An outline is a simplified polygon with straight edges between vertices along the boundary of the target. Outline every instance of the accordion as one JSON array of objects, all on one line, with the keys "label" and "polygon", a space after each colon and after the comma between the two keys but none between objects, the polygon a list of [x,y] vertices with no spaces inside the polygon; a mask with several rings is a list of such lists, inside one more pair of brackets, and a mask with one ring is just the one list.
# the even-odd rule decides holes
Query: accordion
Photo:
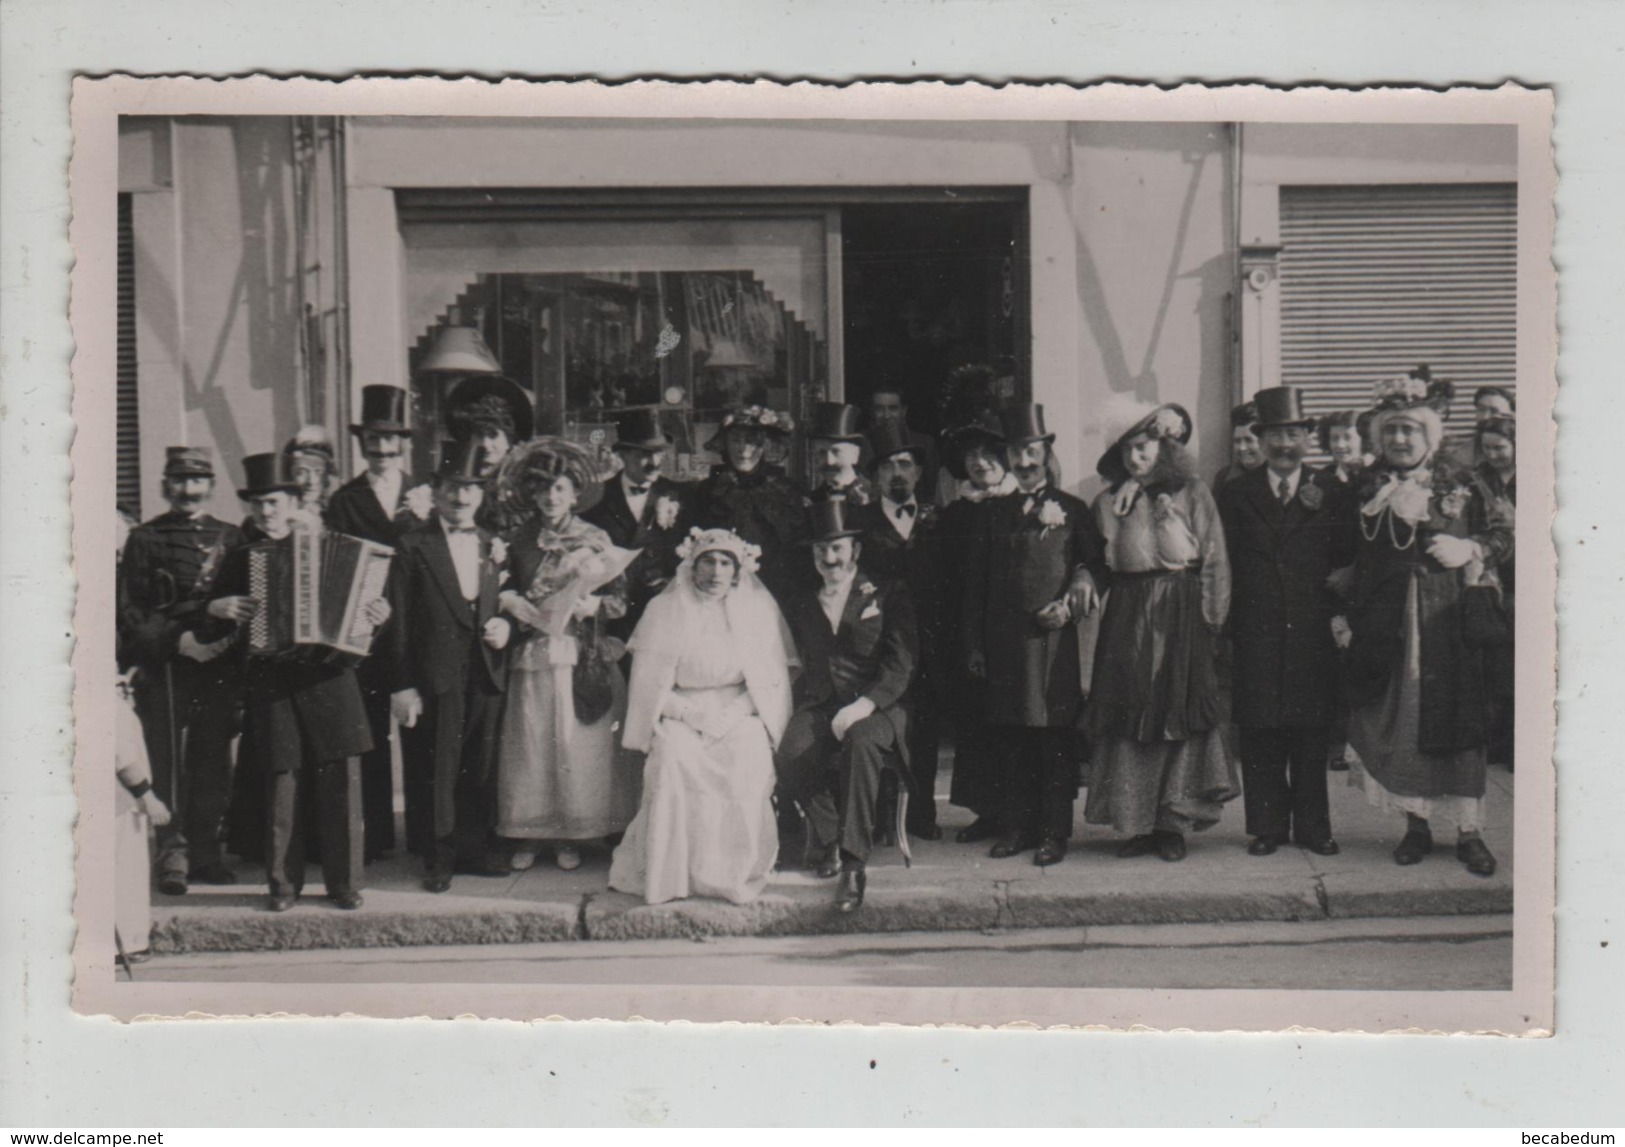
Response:
[{"label": "accordion", "polygon": [[384,595],[394,550],[388,546],[342,534],[295,530],[287,538],[255,544],[248,549],[249,593],[260,605],[248,628],[247,652],[252,656],[286,658],[354,666],[369,653],[375,630],[365,615],[365,605]]}]

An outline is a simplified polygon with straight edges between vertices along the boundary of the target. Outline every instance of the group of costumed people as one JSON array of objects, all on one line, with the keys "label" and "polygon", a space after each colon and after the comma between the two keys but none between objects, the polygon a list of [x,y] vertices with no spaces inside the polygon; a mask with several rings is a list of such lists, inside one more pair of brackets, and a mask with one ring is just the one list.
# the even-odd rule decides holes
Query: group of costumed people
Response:
[{"label": "group of costumed people", "polygon": [[[1184,859],[1189,834],[1217,824],[1224,804],[1244,794],[1250,852],[1267,856],[1287,844],[1334,853],[1325,773],[1349,760],[1372,799],[1408,818],[1394,859],[1413,864],[1429,852],[1434,822],[1454,824],[1462,863],[1481,876],[1496,866],[1482,838],[1486,753],[1510,764],[1515,433],[1510,392],[1482,387],[1474,459],[1444,442],[1449,387],[1419,374],[1380,383],[1371,411],[1309,419],[1294,387],[1263,391],[1234,414],[1235,458],[1210,486],[1194,475],[1191,416],[1176,403],[1114,411],[1092,505],[1064,491],[1042,406],[999,400],[987,370],[957,376],[941,437],[910,431],[898,391],[879,388],[864,429],[856,406],[819,403],[805,428],[760,402],[729,411],[709,447],[722,460],[702,482],[678,483],[661,472],[673,446],[654,411],[631,411],[618,421],[614,458],[558,436],[533,436],[529,395],[501,377],[469,379],[452,394],[452,440],[426,482],[406,474],[413,434],[403,388],[366,386],[355,434],[368,469],[330,494],[336,451],[317,428],[244,463],[242,527],[201,514],[216,475],[206,450],[172,447],[163,479],[170,512],[132,531],[119,571],[120,648],[153,777],[119,773],[159,829],[159,890],[235,881],[224,852],[266,857],[272,910],[287,910],[301,894],[305,853],[319,853],[330,901],[358,907],[363,864],[396,848],[389,739],[401,735],[408,849],[424,858],[426,888],[444,892],[455,874],[524,870],[548,849],[560,868],[577,868],[584,848],[613,847],[609,885],[656,902],[697,895],[747,902],[766,886],[787,827],[801,826],[804,864],[833,879],[842,911],[862,905],[868,854],[876,839],[941,838],[935,790],[941,745],[955,746],[950,801],[973,814],[954,839],[1051,866],[1066,859],[1080,786],[1086,821],[1119,832],[1118,856]],[[260,606],[247,591],[245,547],[321,528],[393,547],[389,590],[363,610],[377,630],[372,653],[354,667],[249,657],[240,636]],[[805,488],[785,472],[798,433],[815,479]],[[1087,664],[1078,627],[1098,624]],[[1330,464],[1305,465],[1316,435]]]}]

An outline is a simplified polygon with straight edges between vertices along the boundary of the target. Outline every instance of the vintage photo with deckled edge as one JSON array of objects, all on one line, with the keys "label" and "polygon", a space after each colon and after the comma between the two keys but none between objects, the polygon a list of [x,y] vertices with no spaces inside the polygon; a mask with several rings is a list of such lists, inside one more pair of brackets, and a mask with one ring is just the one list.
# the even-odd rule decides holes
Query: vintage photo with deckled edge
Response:
[{"label": "vintage photo with deckled edge", "polygon": [[[117,1016],[340,1014],[1543,1034],[1552,1030],[1555,296],[1550,94],[1537,91],[879,85],[112,79],[76,81],[72,172],[77,873],[74,1008]],[[411,960],[440,944],[469,974],[427,983]],[[461,627],[457,681],[424,648]],[[503,945],[539,955],[523,974],[489,975]],[[1238,976],[1200,953],[1228,946],[1258,967]],[[814,950],[861,962],[850,975],[819,974]],[[1433,947],[1449,966],[1421,969],[1403,953]],[[629,971],[624,980],[581,975],[591,960]]]}]

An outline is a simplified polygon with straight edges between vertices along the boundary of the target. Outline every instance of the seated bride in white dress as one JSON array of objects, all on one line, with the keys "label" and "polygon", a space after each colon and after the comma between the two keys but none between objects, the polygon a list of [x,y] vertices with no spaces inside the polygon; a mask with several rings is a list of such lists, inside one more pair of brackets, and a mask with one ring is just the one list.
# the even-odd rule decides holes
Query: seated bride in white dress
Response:
[{"label": "seated bride in white dress", "polygon": [[670,585],[649,604],[629,643],[633,663],[623,744],[628,749],[647,753],[640,808],[614,855],[609,881],[613,889],[642,896],[649,904],[706,895],[744,904],[762,892],[777,858],[778,834],[771,799],[775,784],[773,754],[791,713],[790,668],[795,661],[794,647],[778,607],[756,576],[759,549],[726,529],[693,530],[677,551],[682,563]]}]

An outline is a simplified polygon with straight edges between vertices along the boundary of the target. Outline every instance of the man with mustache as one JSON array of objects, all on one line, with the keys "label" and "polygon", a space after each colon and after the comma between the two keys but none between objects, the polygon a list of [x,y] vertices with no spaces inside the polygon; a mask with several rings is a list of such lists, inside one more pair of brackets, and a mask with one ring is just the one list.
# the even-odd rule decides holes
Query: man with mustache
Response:
[{"label": "man with mustache", "polygon": [[880,434],[884,426],[899,432],[914,452],[920,472],[916,488],[919,497],[926,502],[934,502],[939,474],[938,455],[935,442],[930,435],[912,430],[908,426],[908,406],[899,387],[889,383],[882,383],[870,394],[869,431],[871,439]]},{"label": "man with mustache", "polygon": [[1262,446],[1265,464],[1220,487],[1217,497],[1232,573],[1230,622],[1234,651],[1232,709],[1237,724],[1250,855],[1267,857],[1289,842],[1323,856],[1338,853],[1329,816],[1325,751],[1336,696],[1337,664],[1331,624],[1338,603],[1328,585],[1332,572],[1353,562],[1353,522],[1347,496],[1335,481],[1303,465],[1314,421],[1304,415],[1299,389],[1287,386],[1262,390],[1254,397],[1258,420],[1252,427]]},{"label": "man with mustache", "polygon": [[873,487],[858,469],[865,444],[865,437],[857,431],[858,408],[843,403],[823,402],[816,405],[808,433],[808,448],[815,476],[810,495],[811,502],[835,495],[844,497],[849,508],[867,505],[874,499]]},{"label": "man with mustache", "polygon": [[794,684],[796,709],[781,740],[777,760],[780,789],[806,811],[810,852],[819,876],[841,875],[835,906],[843,913],[856,911],[864,901],[866,863],[874,838],[875,808],[883,770],[894,755],[908,768],[907,719],[904,702],[918,658],[914,610],[905,586],[878,580],[859,570],[860,532],[846,517],[846,501],[837,495],[811,505],[809,534],[819,586],[798,588],[789,595],[783,610],[804,668]]},{"label": "man with mustache", "polygon": [[[324,518],[329,530],[395,547],[405,531],[427,519],[433,501],[427,487],[414,491],[407,470],[411,433],[408,417],[410,397],[406,389],[385,385],[363,386],[361,420],[349,428],[360,443],[368,468],[334,492]],[[368,862],[382,857],[395,847],[390,712],[391,676],[386,658],[375,656],[365,659],[355,671],[367,712],[373,747],[361,756],[362,802],[365,831],[364,857]],[[432,842],[408,841],[409,845],[428,847]]]},{"label": "man with mustache", "polygon": [[185,894],[190,878],[214,884],[233,884],[236,875],[225,865],[220,837],[230,793],[230,744],[241,700],[236,675],[222,654],[229,643],[200,640],[197,630],[206,625],[206,606],[225,553],[242,542],[238,528],[201,511],[214,490],[215,474],[210,453],[202,448],[176,446],[167,449],[162,489],[170,510],[131,531],[118,571],[118,637],[121,668],[134,667],[134,699],[154,777],[154,786],[175,817],[157,833],[159,888],[168,895]]},{"label": "man with mustache", "polygon": [[941,673],[944,559],[935,507],[921,501],[917,490],[926,473],[924,456],[914,436],[902,424],[882,419],[871,432],[872,462],[879,499],[852,512],[853,523],[863,529],[863,568],[880,579],[902,583],[908,590],[915,609],[919,646],[919,664],[909,694],[911,705],[908,741],[916,799],[910,804],[907,832],[928,841],[942,838],[935,809],[935,787],[939,756],[943,677]]},{"label": "man with mustache", "polygon": [[1080,754],[1075,731],[1083,702],[1076,622],[1096,609],[1107,576],[1102,536],[1085,502],[1053,487],[1049,476],[1053,435],[1045,429],[1042,405],[1018,404],[1005,411],[1001,420],[1009,463],[1018,487],[1014,493],[990,500],[981,535],[973,542],[967,564],[963,621],[968,673],[988,682],[988,723],[999,740],[998,780],[1001,833],[989,856],[1004,859],[1036,847],[1035,863],[1043,867],[1064,861],[1072,831]]}]

